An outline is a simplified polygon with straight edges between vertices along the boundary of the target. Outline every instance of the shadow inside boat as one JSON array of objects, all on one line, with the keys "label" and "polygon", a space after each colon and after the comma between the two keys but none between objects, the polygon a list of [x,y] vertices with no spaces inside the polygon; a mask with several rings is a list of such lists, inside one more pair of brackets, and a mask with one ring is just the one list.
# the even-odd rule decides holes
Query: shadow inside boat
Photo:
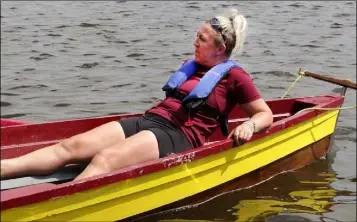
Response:
[{"label": "shadow inside boat", "polygon": [[1,181],[1,191],[6,190],[22,187],[45,183],[60,184],[72,181],[75,177],[76,177],[83,171],[87,164],[69,164],[63,167],[62,167],[50,174],[44,175],[32,176],[30,175],[22,177],[10,178],[2,180]]}]

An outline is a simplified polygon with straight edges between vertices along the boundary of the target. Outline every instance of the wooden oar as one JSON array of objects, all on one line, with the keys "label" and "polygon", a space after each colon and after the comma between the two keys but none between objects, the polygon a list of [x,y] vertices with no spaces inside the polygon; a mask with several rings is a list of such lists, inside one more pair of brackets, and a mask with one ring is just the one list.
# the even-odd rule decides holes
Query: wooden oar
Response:
[{"label": "wooden oar", "polygon": [[322,80],[328,82],[339,85],[345,87],[349,88],[357,90],[356,89],[356,83],[346,79],[340,79],[336,78],[326,75],[322,74],[318,74],[307,71],[305,71],[301,73],[302,75],[312,77],[316,79]]}]

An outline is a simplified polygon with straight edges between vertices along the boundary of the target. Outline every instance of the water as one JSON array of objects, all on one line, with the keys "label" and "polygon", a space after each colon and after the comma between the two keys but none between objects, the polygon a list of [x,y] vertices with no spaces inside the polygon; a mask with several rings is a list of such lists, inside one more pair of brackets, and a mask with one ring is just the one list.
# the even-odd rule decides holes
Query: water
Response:
[{"label": "water", "polygon": [[[356,81],[356,1],[276,2],[193,1],[183,2],[145,1],[140,2],[124,1],[97,2],[81,1],[49,1],[19,2],[1,1],[1,117],[40,122],[145,111],[158,98],[163,98],[162,86],[172,72],[187,58],[193,56],[193,42],[196,29],[207,19],[231,7],[236,7],[247,17],[249,26],[247,41],[242,53],[232,58],[240,61],[251,75],[265,99],[279,98],[296,78],[299,68],[317,73],[327,74]],[[198,206],[166,212],[143,219],[149,221],[169,221],[175,219],[216,221],[356,221],[356,109],[349,109],[341,112],[330,154],[326,159],[322,159],[309,166],[291,173],[280,175],[264,183],[249,189],[224,194]],[[303,76],[287,96],[305,96],[338,92],[340,87]],[[344,106],[356,105],[356,95],[354,90],[348,90]]]}]

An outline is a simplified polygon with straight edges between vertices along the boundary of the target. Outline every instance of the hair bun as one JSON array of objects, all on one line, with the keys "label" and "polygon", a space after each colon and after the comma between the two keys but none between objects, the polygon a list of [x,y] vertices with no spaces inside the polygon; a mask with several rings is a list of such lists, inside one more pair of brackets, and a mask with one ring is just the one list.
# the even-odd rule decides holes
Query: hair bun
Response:
[{"label": "hair bun", "polygon": [[221,15],[216,16],[216,17],[219,21],[225,35],[226,39],[230,40],[229,41],[224,43],[226,43],[226,48],[228,45],[227,51],[227,55],[231,55],[231,53],[234,53],[238,51],[242,48],[245,39],[247,26],[247,22],[245,18],[238,10],[239,9],[231,8],[229,10],[225,10],[225,13]]},{"label": "hair bun", "polygon": [[230,10],[230,14],[229,18],[232,20],[240,14],[238,10],[238,9],[233,8],[231,9]]}]

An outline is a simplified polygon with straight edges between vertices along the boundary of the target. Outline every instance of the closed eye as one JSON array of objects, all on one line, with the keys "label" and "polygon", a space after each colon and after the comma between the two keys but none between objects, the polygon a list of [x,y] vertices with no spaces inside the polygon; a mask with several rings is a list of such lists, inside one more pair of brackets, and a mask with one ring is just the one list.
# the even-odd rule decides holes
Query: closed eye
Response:
[{"label": "closed eye", "polygon": [[197,38],[201,41],[206,42],[206,41],[205,37],[201,34],[197,32],[196,35]]}]

